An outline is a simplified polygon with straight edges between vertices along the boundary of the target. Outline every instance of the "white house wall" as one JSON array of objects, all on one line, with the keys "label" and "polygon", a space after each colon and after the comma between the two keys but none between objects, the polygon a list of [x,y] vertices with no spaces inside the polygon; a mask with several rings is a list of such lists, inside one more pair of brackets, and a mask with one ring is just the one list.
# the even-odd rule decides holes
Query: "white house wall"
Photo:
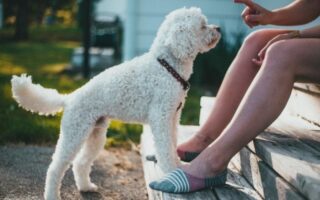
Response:
[{"label": "white house wall", "polygon": [[114,14],[118,15],[123,20],[124,20],[126,13],[126,8],[127,0],[100,0],[95,9],[96,9],[95,11],[97,15]]},{"label": "white house wall", "polygon": [[[128,59],[134,56],[139,55],[145,52],[149,49],[152,42],[156,35],[157,30],[166,15],[173,10],[183,7],[190,7],[195,6],[201,8],[203,12],[208,18],[209,23],[217,24],[223,28],[226,33],[231,37],[232,33],[239,32],[243,26],[241,24],[241,20],[238,13],[242,10],[242,7],[233,3],[232,1],[228,0],[132,0],[136,3],[135,6],[135,32],[130,34],[135,34],[135,39],[131,41],[131,45],[135,47],[131,52],[125,52],[125,58]],[[126,16],[128,18],[134,16]],[[242,31],[246,31],[245,29]]]},{"label": "white house wall", "polygon": [[[148,51],[158,28],[164,19],[165,15],[175,9],[183,7],[191,7],[193,6],[200,7],[210,23],[216,24],[222,27],[224,33],[223,37],[227,38],[228,41],[232,43],[234,39],[234,35],[240,32],[247,34],[252,31],[262,27],[258,27],[251,29],[247,28],[242,21],[240,15],[244,7],[243,5],[236,4],[231,0],[102,0],[97,7],[97,13],[115,13],[119,15],[124,22],[125,37],[124,40],[124,56],[125,60]],[[269,9],[279,8],[292,2],[292,0],[256,0],[255,2],[259,3]],[[299,27],[288,27],[293,29],[310,27],[320,23],[319,17],[316,21],[307,25]],[[276,27],[274,26],[266,26],[269,27]]]}]

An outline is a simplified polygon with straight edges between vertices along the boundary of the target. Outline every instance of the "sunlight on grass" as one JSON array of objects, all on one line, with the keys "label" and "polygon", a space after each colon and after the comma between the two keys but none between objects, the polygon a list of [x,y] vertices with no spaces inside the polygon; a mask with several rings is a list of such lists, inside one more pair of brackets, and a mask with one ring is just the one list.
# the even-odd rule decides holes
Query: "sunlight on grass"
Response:
[{"label": "sunlight on grass", "polygon": [[69,63],[58,63],[56,64],[45,65],[41,68],[41,72],[45,73],[49,73],[56,74],[61,72],[65,69],[68,64]]},{"label": "sunlight on grass", "polygon": [[0,70],[0,74],[7,75],[17,74],[21,74],[26,72],[26,69],[25,68],[20,66],[16,66],[8,64],[9,65],[4,65],[7,67],[1,67]]},{"label": "sunlight on grass", "polygon": [[79,42],[71,41],[66,41],[62,42],[58,42],[57,41],[56,46],[63,48],[72,48],[72,49],[81,45],[80,44]]},{"label": "sunlight on grass", "polygon": [[142,132],[142,125],[132,124],[127,124],[122,122],[118,120],[112,120],[109,127],[107,135],[108,135],[107,140],[106,146],[104,147],[111,147],[109,146],[115,147],[120,146],[130,148],[132,142],[137,143],[139,143],[140,139],[140,135]]},{"label": "sunlight on grass", "polygon": [[26,68],[24,66],[18,65],[13,64],[13,55],[6,54],[1,52],[0,57],[0,74],[7,75],[16,74],[20,74],[26,72]]}]

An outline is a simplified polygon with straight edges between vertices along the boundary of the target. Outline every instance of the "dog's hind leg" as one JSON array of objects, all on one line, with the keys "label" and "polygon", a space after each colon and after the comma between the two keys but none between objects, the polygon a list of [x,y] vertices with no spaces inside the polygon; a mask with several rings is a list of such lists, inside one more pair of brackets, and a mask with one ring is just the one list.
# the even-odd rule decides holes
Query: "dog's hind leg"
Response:
[{"label": "dog's hind leg", "polygon": [[84,192],[93,191],[97,191],[98,187],[93,183],[91,182],[90,177],[90,173],[92,164],[98,155],[99,151],[104,147],[106,139],[106,131],[108,124],[107,120],[104,116],[98,119],[95,127],[91,133],[73,162],[73,170],[76,183],[78,190]]},{"label": "dog's hind leg", "polygon": [[61,182],[63,178],[65,172],[68,168],[75,157],[77,153],[86,139],[93,129],[94,121],[91,122],[89,118],[84,115],[74,112],[65,111],[61,124],[61,131],[59,139],[54,153],[52,159],[52,161],[47,172],[44,196],[45,200],[56,200],[60,199],[60,190]]}]

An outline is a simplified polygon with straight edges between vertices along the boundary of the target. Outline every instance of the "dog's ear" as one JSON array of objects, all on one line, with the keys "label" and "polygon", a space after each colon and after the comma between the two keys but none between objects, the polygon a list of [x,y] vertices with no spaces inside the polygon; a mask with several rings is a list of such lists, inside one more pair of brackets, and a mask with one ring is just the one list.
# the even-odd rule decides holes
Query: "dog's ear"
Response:
[{"label": "dog's ear", "polygon": [[169,47],[169,48],[174,56],[180,60],[184,60],[189,59],[195,56],[195,49],[194,40],[196,36],[193,36],[193,34],[188,28],[186,24],[182,24],[174,26],[170,29],[167,36],[168,36],[165,40],[165,46]]}]

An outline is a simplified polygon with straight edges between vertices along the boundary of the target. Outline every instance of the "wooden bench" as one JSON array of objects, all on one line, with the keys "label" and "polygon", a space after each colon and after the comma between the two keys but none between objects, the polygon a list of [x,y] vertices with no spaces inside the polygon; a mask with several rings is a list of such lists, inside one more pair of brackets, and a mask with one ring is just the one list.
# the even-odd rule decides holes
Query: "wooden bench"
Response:
[{"label": "wooden bench", "polygon": [[[150,128],[146,126],[141,138],[141,152],[146,182],[148,190],[149,199],[180,199],[218,199],[222,200],[260,199],[285,199],[289,200],[304,199],[318,200],[320,196],[320,92],[319,85],[314,85],[296,84],[289,102],[286,108],[279,118],[267,129],[263,132],[233,157],[228,167],[228,178],[226,186],[194,193],[181,195],[176,195],[159,192],[152,190],[148,187],[148,183],[153,180],[161,178],[161,174],[155,162],[145,160],[145,156],[154,154],[154,147]],[[205,121],[214,105],[214,97],[201,97],[200,126]],[[185,140],[198,130],[199,126],[179,126],[178,143]]]}]

